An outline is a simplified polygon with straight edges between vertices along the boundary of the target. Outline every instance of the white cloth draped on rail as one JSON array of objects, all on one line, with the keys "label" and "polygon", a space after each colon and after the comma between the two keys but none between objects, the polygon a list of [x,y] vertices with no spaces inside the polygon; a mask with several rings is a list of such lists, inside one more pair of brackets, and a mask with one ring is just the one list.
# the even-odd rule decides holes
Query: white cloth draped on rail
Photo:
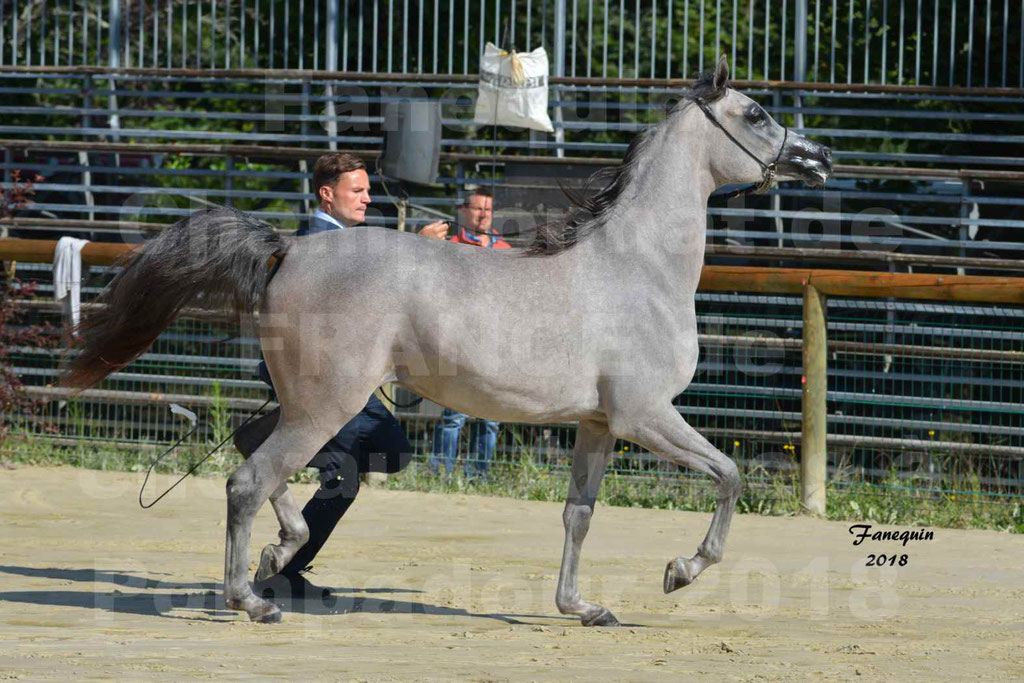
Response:
[{"label": "white cloth draped on rail", "polygon": [[54,300],[64,302],[64,319],[73,326],[78,324],[80,316],[81,278],[81,250],[90,241],[66,236],[58,241],[54,254],[53,267]]}]

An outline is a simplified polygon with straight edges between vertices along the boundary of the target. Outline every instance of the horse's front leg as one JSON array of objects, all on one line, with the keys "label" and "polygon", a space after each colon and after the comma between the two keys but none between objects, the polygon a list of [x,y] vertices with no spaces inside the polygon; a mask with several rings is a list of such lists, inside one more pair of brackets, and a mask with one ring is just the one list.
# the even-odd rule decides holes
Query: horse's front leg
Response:
[{"label": "horse's front leg", "polygon": [[578,570],[581,547],[588,531],[601,481],[615,437],[609,434],[606,426],[581,422],[578,428],[575,447],[572,457],[572,469],[567,500],[563,513],[563,521],[565,528],[565,540],[556,596],[556,605],[561,613],[578,615],[585,626],[615,626],[620,624],[613,614],[604,607],[583,600],[578,587]]},{"label": "horse's front leg", "polygon": [[617,436],[634,442],[674,463],[706,473],[712,478],[717,490],[717,505],[708,531],[696,554],[690,558],[676,557],[668,563],[663,579],[663,592],[668,593],[692,583],[705,568],[720,561],[723,557],[725,543],[734,509],[742,488],[738,470],[734,462],[710,443],[686,422],[675,407],[669,403],[658,409],[654,415],[646,415],[626,422],[630,426],[624,431],[616,430]]}]

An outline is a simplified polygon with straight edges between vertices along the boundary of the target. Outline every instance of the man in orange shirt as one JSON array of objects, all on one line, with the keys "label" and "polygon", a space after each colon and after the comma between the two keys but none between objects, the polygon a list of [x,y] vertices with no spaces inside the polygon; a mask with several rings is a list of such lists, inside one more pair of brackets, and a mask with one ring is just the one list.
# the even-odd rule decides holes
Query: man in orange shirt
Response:
[{"label": "man in orange shirt", "polygon": [[491,248],[506,249],[511,248],[510,244],[503,240],[492,231],[493,205],[493,197],[489,190],[477,187],[466,199],[459,209],[459,220],[456,234],[449,239],[446,235],[450,224],[445,221],[437,221],[423,227],[418,233],[424,236],[439,239],[447,239],[451,242]]},{"label": "man in orange shirt", "polygon": [[[459,216],[456,235],[447,239],[449,224],[444,221],[438,221],[425,226],[418,232],[423,236],[486,248],[507,249],[512,246],[492,231],[493,197],[487,189],[479,188],[471,193],[459,209]],[[431,470],[439,470],[442,460],[448,475],[453,471],[459,435],[468,418],[467,415],[445,408],[433,439],[433,446],[428,465]],[[471,425],[470,447],[465,466],[467,479],[486,475],[495,452],[499,422],[481,420]]]}]

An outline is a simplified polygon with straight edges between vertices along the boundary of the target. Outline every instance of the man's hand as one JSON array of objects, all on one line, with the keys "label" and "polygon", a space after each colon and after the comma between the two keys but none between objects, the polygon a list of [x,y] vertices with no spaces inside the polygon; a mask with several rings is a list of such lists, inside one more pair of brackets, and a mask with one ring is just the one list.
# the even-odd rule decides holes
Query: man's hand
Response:
[{"label": "man's hand", "polygon": [[437,221],[427,225],[420,229],[419,234],[426,237],[443,240],[446,239],[448,228],[448,223],[444,221]]}]

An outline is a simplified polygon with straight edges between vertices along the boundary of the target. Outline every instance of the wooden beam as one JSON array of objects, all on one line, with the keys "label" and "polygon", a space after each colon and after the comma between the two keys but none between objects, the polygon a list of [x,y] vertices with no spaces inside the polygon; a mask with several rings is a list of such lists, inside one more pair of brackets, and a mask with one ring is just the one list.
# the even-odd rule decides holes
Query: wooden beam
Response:
[{"label": "wooden beam", "polygon": [[986,303],[1024,304],[1024,278],[983,276],[970,276],[817,269],[790,269],[763,267],[720,266],[704,266],[699,289],[706,291],[724,291],[802,295],[806,285],[813,285],[820,293],[831,296],[852,296],[868,298],[894,298]]},{"label": "wooden beam", "polygon": [[968,257],[859,250],[825,249],[817,248],[732,245],[720,245],[708,244],[705,248],[705,256],[742,256],[752,258],[786,259],[798,262],[819,261],[893,263],[909,264],[914,266],[957,267],[997,270],[1024,270],[1024,261],[1016,259],[1006,259],[983,257]]},{"label": "wooden beam", "polygon": [[[8,260],[39,263],[52,263],[57,242],[52,240],[41,240],[8,238],[0,240],[0,260]],[[112,265],[118,258],[138,245],[118,243],[90,242],[82,248],[82,263],[88,265]]]},{"label": "wooden beam", "polygon": [[[719,291],[802,295],[807,285],[812,285],[822,294],[833,296],[854,296],[868,298],[895,298],[962,302],[1024,304],[1024,278],[984,276],[902,273],[840,270],[709,265],[703,268],[699,289],[703,291]],[[7,238],[0,240],[0,260],[51,263],[56,241]],[[132,244],[91,242],[82,249],[83,263],[90,265],[111,265],[119,257],[136,246]]]},{"label": "wooden beam", "polygon": [[0,226],[31,228],[36,227],[57,230],[64,228],[75,228],[114,231],[126,230],[157,231],[167,227],[171,223],[161,223],[120,220],[72,219],[25,217],[16,216],[14,217],[0,218]]}]

